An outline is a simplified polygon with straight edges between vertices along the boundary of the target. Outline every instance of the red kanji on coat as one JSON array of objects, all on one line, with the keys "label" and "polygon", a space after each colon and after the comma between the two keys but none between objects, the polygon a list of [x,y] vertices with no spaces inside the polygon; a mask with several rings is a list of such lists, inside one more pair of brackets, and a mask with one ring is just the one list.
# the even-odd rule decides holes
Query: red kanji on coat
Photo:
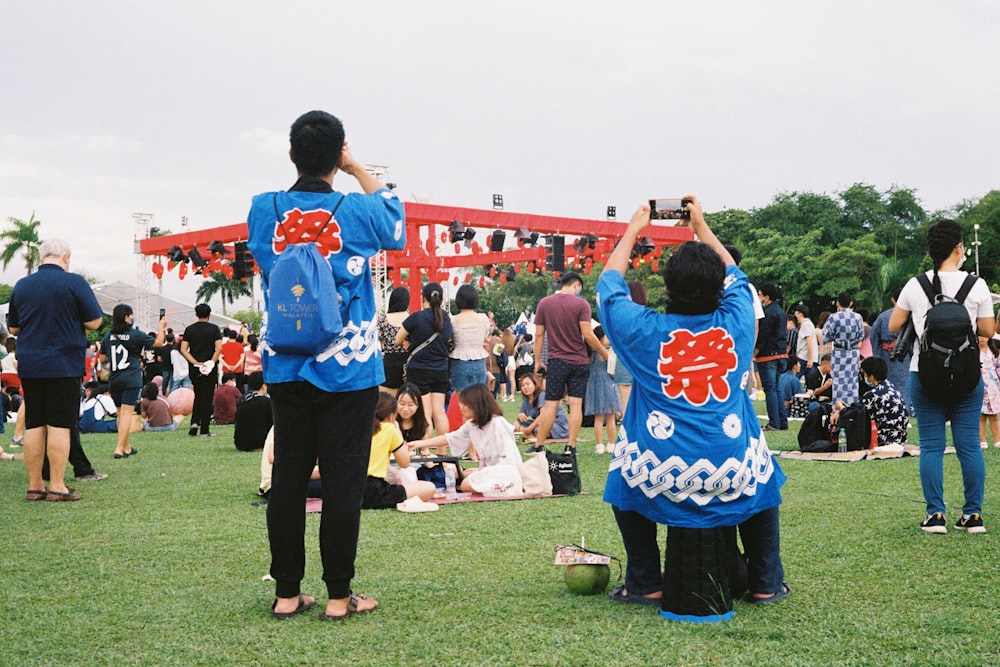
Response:
[{"label": "red kanji on coat", "polygon": [[704,405],[712,394],[719,401],[726,401],[731,393],[727,377],[728,373],[737,368],[737,357],[734,351],[734,341],[726,330],[714,327],[697,334],[684,329],[673,332],[670,340],[661,344],[658,371],[663,380],[662,388],[665,395],[671,398],[683,397],[694,405]]},{"label": "red kanji on coat", "polygon": [[296,207],[285,213],[285,218],[280,224],[276,223],[274,237],[272,243],[274,254],[280,254],[288,244],[306,243],[312,240],[322,256],[327,257],[332,253],[338,253],[342,247],[339,224],[335,219],[331,219],[330,212],[321,209],[303,212]]}]

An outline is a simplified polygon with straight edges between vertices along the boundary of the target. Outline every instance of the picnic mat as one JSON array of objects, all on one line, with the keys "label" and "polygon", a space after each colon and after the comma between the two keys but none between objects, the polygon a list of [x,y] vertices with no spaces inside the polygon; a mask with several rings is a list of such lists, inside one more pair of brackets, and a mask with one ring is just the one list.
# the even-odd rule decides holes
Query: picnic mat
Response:
[{"label": "picnic mat", "polygon": [[[843,453],[833,452],[828,453],[802,452],[797,450],[776,452],[771,452],[783,458],[822,461],[828,461],[851,462],[865,460],[879,460],[901,458],[908,456],[920,456],[920,446],[906,444],[901,446],[893,445],[878,447],[873,450],[856,450]],[[944,454],[954,454],[955,450],[952,446],[944,449]]]},{"label": "picnic mat", "polygon": [[[541,496],[529,494],[514,495],[508,496],[486,496],[477,493],[457,492],[453,498],[443,497],[433,497],[429,502],[440,505],[473,502],[503,501],[516,500],[569,497],[567,494],[555,494],[547,496]],[[308,498],[306,502],[306,513],[314,513],[322,511],[322,499],[316,498]],[[587,495],[585,491],[578,495]]]}]

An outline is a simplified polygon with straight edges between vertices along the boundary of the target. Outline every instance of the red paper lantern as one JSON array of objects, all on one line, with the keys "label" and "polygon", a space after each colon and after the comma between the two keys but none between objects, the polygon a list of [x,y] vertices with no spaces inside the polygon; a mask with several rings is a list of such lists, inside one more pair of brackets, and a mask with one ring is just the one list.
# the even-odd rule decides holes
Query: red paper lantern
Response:
[{"label": "red paper lantern", "polygon": [[655,273],[659,273],[660,269],[658,260],[654,260],[651,265],[652,271]]},{"label": "red paper lantern", "polygon": [[485,286],[485,277],[483,276],[482,275],[479,279],[479,286],[480,288],[484,288]]},{"label": "red paper lantern", "polygon": [[232,266],[228,264],[224,264],[222,267],[222,272],[228,279],[232,279],[234,276],[234,270]]},{"label": "red paper lantern", "polygon": [[457,286],[459,285],[459,279],[456,275],[453,279],[453,284]]},{"label": "red paper lantern", "polygon": [[179,265],[178,274],[179,279],[183,280],[188,272],[188,265],[186,262]]},{"label": "red paper lantern", "polygon": [[162,279],[164,269],[163,265],[158,262],[153,264],[151,268],[153,273],[158,279]]},{"label": "red paper lantern", "polygon": [[501,273],[499,277],[499,282],[504,285],[507,281],[507,277],[506,273]]}]

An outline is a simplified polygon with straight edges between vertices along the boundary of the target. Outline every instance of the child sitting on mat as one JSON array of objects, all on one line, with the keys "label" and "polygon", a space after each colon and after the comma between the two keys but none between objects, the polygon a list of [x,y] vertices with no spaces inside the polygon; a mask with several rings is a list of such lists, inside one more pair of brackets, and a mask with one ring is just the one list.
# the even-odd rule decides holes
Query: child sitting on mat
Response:
[{"label": "child sitting on mat", "polygon": [[513,427],[504,418],[502,409],[485,384],[473,384],[460,391],[458,397],[464,423],[458,430],[431,438],[413,441],[408,444],[414,449],[424,449],[449,445],[452,455],[460,457],[473,446],[478,453],[479,469],[465,477],[461,484],[461,491],[470,492],[475,491],[476,477],[487,468],[504,465],[504,472],[509,478],[509,483],[516,485],[520,494],[521,481],[518,467],[522,460],[514,439]]},{"label": "child sitting on mat", "polygon": [[416,497],[425,502],[431,499],[435,492],[434,484],[424,481],[416,481],[399,484],[390,484],[386,478],[391,455],[401,468],[408,468],[410,461],[410,454],[396,421],[397,400],[388,392],[380,392],[376,409],[368,471],[362,507],[364,509],[385,509],[394,507],[410,498]]}]

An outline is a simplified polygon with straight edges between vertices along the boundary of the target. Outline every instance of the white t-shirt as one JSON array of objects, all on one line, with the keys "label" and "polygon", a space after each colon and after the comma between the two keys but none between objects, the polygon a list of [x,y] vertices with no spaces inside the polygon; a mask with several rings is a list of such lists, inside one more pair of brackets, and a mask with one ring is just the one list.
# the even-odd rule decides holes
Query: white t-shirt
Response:
[{"label": "white t-shirt", "polygon": [[469,448],[470,444],[475,446],[482,467],[503,464],[518,466],[522,460],[514,439],[513,427],[501,416],[495,416],[484,428],[480,428],[471,421],[465,422],[458,430],[448,433],[446,437],[453,456],[462,456]]},{"label": "white t-shirt", "polygon": [[93,407],[95,419],[98,421],[102,420],[106,415],[116,415],[116,408],[110,396],[102,394],[85,400],[81,403],[80,412],[81,417],[87,410]]},{"label": "white t-shirt", "polygon": [[[916,278],[911,278],[904,287],[897,302],[897,307],[909,311],[913,320],[916,337],[914,342],[910,368],[912,372],[918,371],[919,353],[919,338],[923,334],[926,315],[931,306],[927,297]],[[992,297],[984,280],[978,279],[964,303],[975,331],[977,318],[993,318]],[[952,296],[957,293],[968,273],[964,271],[939,272],[942,294]],[[933,271],[929,271],[925,274],[929,280],[933,281]]]},{"label": "white t-shirt", "polygon": [[178,381],[183,379],[189,377],[189,363],[186,357],[184,357],[179,348],[175,347],[170,353],[172,369],[172,381]]},{"label": "white t-shirt", "polygon": [[[805,361],[811,361],[815,364],[818,360],[818,342],[816,338],[816,333],[815,326],[809,318],[804,318],[798,329],[798,334],[796,350],[796,355],[805,366]],[[813,347],[812,358],[809,360],[809,346],[807,340],[810,336],[813,341]]]}]

